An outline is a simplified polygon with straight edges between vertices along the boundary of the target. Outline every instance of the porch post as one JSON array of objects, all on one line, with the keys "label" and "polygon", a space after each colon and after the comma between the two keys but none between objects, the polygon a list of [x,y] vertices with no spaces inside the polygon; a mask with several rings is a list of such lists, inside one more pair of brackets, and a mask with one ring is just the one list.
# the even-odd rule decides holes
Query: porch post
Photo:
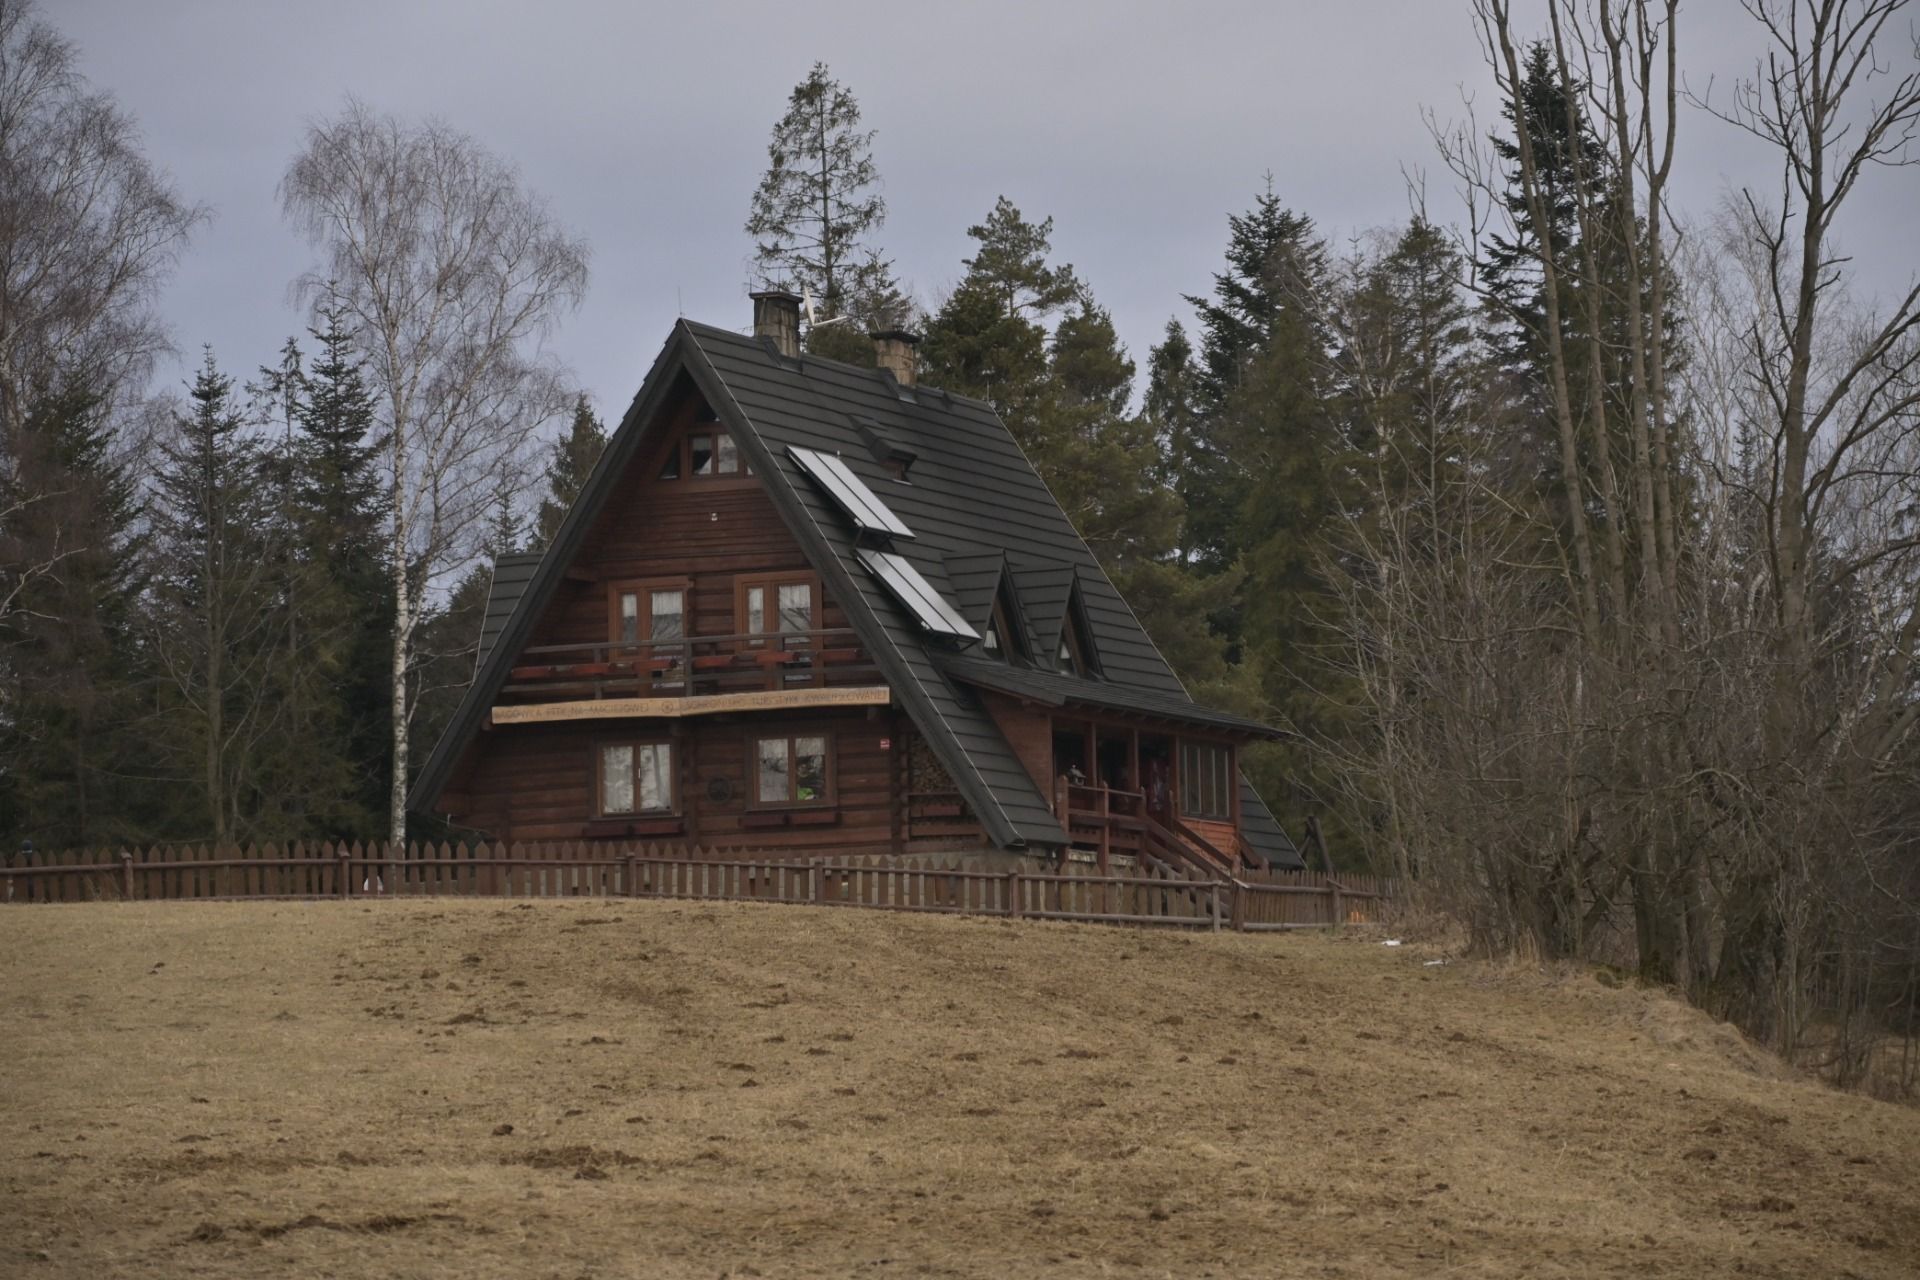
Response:
[{"label": "porch post", "polygon": [[1111,839],[1111,811],[1110,790],[1102,779],[1100,790],[1100,828],[1099,867],[1103,875],[1108,874]]}]

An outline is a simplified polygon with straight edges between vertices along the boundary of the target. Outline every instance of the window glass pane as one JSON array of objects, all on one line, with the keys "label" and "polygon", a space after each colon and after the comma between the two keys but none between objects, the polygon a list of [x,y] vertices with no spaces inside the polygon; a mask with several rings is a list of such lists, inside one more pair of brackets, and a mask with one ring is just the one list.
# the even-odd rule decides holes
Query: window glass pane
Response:
[{"label": "window glass pane", "polygon": [[997,627],[990,623],[982,641],[982,648],[984,653],[991,656],[999,656],[1000,650]]},{"label": "window glass pane", "polygon": [[672,807],[672,746],[666,742],[642,745],[639,752],[637,775],[638,810],[644,812],[669,811]]},{"label": "window glass pane", "polygon": [[811,584],[795,584],[783,584],[778,587],[778,604],[781,632],[804,632],[812,629]]},{"label": "window glass pane", "polygon": [[684,592],[677,590],[655,590],[650,594],[650,638],[655,641],[673,641],[684,638]]},{"label": "window glass pane", "polygon": [[765,588],[758,586],[751,586],[746,589],[746,617],[745,630],[747,634],[756,635],[765,633]]},{"label": "window glass pane", "polygon": [[739,470],[737,447],[730,434],[722,434],[716,437],[716,471],[720,474],[735,474]]},{"label": "window glass pane", "polygon": [[802,802],[824,800],[826,796],[826,743],[823,737],[813,736],[794,738],[795,800]]},{"label": "window glass pane", "polygon": [[789,800],[788,775],[788,740],[784,738],[759,740],[757,751],[758,761],[756,791],[757,800],[764,803],[781,803]]},{"label": "window glass pane", "polygon": [[610,814],[634,812],[634,787],[633,750],[630,745],[601,747],[601,790],[602,812]]},{"label": "window glass pane", "polygon": [[628,644],[638,641],[638,597],[636,593],[624,592],[619,596],[620,628],[619,639]]},{"label": "window glass pane", "polygon": [[707,476],[713,474],[713,457],[712,436],[696,435],[689,438],[690,471],[693,476]]}]

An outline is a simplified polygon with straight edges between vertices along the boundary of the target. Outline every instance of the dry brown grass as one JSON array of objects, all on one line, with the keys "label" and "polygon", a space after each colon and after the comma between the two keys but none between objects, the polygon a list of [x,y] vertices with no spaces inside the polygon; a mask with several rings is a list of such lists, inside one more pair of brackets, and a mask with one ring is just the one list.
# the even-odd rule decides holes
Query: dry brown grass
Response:
[{"label": "dry brown grass", "polygon": [[1722,1027],[1662,996],[1567,973],[1455,963],[1363,938],[1180,936],[1097,928],[749,905],[463,902],[22,907],[0,912],[0,1274],[12,1276],[586,1276],[1103,1275],[1912,1277],[1920,1267],[1920,1113],[1801,1082]]}]

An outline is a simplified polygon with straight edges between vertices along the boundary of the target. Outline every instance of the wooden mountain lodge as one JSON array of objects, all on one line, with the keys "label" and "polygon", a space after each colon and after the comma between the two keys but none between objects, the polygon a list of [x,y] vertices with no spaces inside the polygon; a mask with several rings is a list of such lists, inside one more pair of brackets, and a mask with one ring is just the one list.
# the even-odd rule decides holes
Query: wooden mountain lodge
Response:
[{"label": "wooden mountain lodge", "polygon": [[966,853],[988,862],[1024,857],[1208,871],[1299,867],[1298,853],[1239,769],[1238,751],[1274,730],[1192,702],[1000,420],[985,403],[917,384],[912,335],[875,334],[877,370],[801,355],[796,297],[771,291],[754,295],[754,336],[679,321],[549,550],[496,565],[473,683],[411,792],[412,809],[499,841],[586,840],[787,854]]}]

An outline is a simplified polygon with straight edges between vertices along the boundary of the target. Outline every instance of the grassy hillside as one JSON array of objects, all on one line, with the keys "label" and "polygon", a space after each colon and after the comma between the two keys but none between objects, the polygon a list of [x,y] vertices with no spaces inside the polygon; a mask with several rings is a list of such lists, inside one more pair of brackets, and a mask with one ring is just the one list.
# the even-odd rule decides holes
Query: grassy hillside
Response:
[{"label": "grassy hillside", "polygon": [[1177,936],[1108,929],[750,905],[481,903],[106,905],[0,910],[0,1274],[12,1276],[844,1276],[848,1275],[1759,1276],[1909,1277],[1920,1271],[1920,1113],[1798,1082],[1733,1034],[1662,996],[1575,976],[1449,963],[1366,939]]}]

